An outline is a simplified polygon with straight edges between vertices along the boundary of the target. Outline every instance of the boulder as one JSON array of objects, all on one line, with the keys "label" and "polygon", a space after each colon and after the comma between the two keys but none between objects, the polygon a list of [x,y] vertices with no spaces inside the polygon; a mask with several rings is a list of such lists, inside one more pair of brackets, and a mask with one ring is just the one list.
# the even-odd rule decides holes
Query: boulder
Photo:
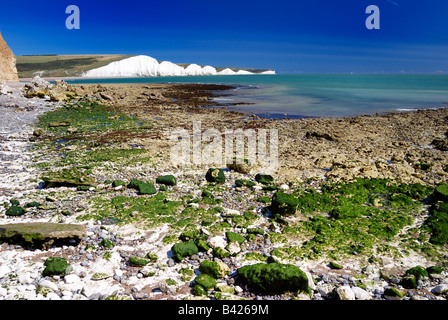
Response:
[{"label": "boulder", "polygon": [[271,175],[265,174],[258,174],[255,176],[255,180],[260,183],[267,185],[272,183],[273,181],[273,177]]},{"label": "boulder", "polygon": [[299,267],[289,264],[281,264],[276,262],[268,264],[260,263],[241,267],[237,271],[238,277],[242,282],[246,284],[251,288],[257,291],[268,294],[281,294],[287,292],[298,292],[298,291],[311,294],[306,274]]},{"label": "boulder", "polygon": [[448,202],[448,184],[441,184],[435,188],[434,192],[434,196],[435,200],[439,200],[441,201]]},{"label": "boulder", "polygon": [[207,274],[211,276],[216,279],[225,277],[229,272],[229,268],[225,263],[220,261],[219,262],[213,261],[205,260],[203,261],[202,261],[199,267],[199,271],[202,273]]},{"label": "boulder", "polygon": [[198,248],[193,241],[189,241],[187,242],[183,242],[177,243],[172,246],[171,250],[173,254],[173,258],[178,261],[181,261],[183,257],[190,256],[198,253]]},{"label": "boulder", "polygon": [[223,183],[225,182],[225,176],[223,170],[218,168],[209,168],[206,174],[206,179],[208,182]]},{"label": "boulder", "polygon": [[239,234],[234,232],[229,231],[227,232],[226,233],[226,238],[227,238],[229,243],[234,242],[236,242],[241,245],[246,239],[245,237]]},{"label": "boulder", "polygon": [[195,283],[201,286],[206,290],[209,290],[214,288],[217,282],[216,281],[214,278],[207,274],[200,274],[194,279]]},{"label": "boulder", "polygon": [[51,84],[47,81],[39,77],[40,76],[35,76],[31,81],[30,83],[25,84],[24,88],[24,92],[26,97],[29,98],[37,97],[42,98],[49,96],[50,92]]},{"label": "boulder", "polygon": [[59,257],[49,257],[44,263],[45,269],[44,269],[42,274],[43,276],[66,275],[72,272],[73,271],[73,267],[69,264],[65,258]]},{"label": "boulder", "polygon": [[271,209],[274,214],[278,214],[286,216],[290,215],[294,215],[296,213],[299,202],[298,198],[294,197],[292,194],[288,194],[283,191],[284,190],[278,190],[273,196],[271,202]]},{"label": "boulder", "polygon": [[355,294],[351,288],[349,287],[351,286],[342,286],[338,288],[335,288],[334,290],[335,298],[338,300],[354,300],[356,299]]},{"label": "boulder", "polygon": [[157,191],[154,185],[150,183],[143,183],[145,182],[138,184],[138,188],[139,194],[156,194],[157,192]]},{"label": "boulder", "polygon": [[156,179],[156,183],[165,185],[174,186],[177,184],[176,178],[172,175],[162,175],[164,176],[160,176]]},{"label": "boulder", "polygon": [[232,163],[228,163],[227,166],[228,169],[233,170],[237,172],[244,173],[249,173],[252,167],[252,166],[249,160],[247,159],[237,158],[235,156],[232,160]]},{"label": "boulder", "polygon": [[0,85],[0,95],[6,95],[13,92],[13,89],[10,87],[6,85]]},{"label": "boulder", "polygon": [[55,244],[62,244],[67,243],[71,240],[79,241],[86,233],[86,228],[82,225],[70,224],[52,223],[36,222],[34,223],[23,223],[0,225],[0,240],[9,243],[15,243],[24,244],[28,246],[46,249]]},{"label": "boulder", "polygon": [[30,83],[25,84],[24,91],[25,97],[30,98],[36,97],[43,98],[48,98],[53,101],[61,101],[65,100],[73,93],[69,85],[63,80],[59,81],[55,81],[53,85],[38,76],[35,76]]},{"label": "boulder", "polygon": [[11,206],[6,212],[5,214],[8,216],[20,216],[25,214],[27,212],[22,207],[18,206]]},{"label": "boulder", "polygon": [[384,290],[384,296],[386,300],[402,300],[406,293],[403,291],[393,287],[389,287]]}]

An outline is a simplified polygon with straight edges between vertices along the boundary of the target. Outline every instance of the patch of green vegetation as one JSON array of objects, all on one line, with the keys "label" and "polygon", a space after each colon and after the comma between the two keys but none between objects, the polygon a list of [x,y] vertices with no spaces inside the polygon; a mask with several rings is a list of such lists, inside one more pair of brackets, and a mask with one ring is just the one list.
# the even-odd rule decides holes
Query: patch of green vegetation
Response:
[{"label": "patch of green vegetation", "polygon": [[263,261],[263,262],[266,261],[267,257],[264,255],[260,253],[254,252],[249,252],[244,255],[244,259],[248,260]]},{"label": "patch of green vegetation", "polygon": [[180,201],[166,201],[166,195],[161,193],[151,196],[144,195],[136,197],[116,196],[111,199],[109,194],[105,193],[89,199],[90,205],[90,213],[78,217],[79,220],[84,220],[91,219],[100,220],[103,218],[110,218],[119,219],[121,224],[135,223],[150,227],[158,226],[165,223],[174,224],[178,222],[178,218],[175,215],[182,204]]},{"label": "patch of green vegetation", "polygon": [[179,274],[181,275],[181,280],[184,281],[189,281],[193,278],[194,274],[194,270],[188,267],[184,267],[179,270]]},{"label": "patch of green vegetation", "polygon": [[[390,243],[397,240],[401,241],[400,245],[411,247],[421,251],[423,246],[414,239],[406,236],[398,237],[403,228],[412,224],[414,220],[414,214],[419,214],[425,204],[425,200],[430,197],[434,189],[428,186],[417,184],[408,185],[385,179],[357,179],[349,183],[325,183],[318,189],[295,190],[287,195],[290,203],[297,205],[296,210],[303,217],[299,221],[286,225],[282,233],[290,238],[303,239],[301,246],[296,247],[293,251],[285,253],[285,257],[298,257],[302,259],[311,259],[324,255],[335,259],[342,255],[368,254],[377,251],[396,253]],[[285,211],[288,207],[286,199],[280,208]],[[424,242],[425,237],[421,235],[419,239]],[[291,207],[291,212],[295,209]]]},{"label": "patch of green vegetation", "polygon": [[152,261],[150,259],[134,256],[133,257],[129,257],[129,264],[136,267],[141,267],[146,265]]},{"label": "patch of green vegetation", "polygon": [[426,225],[429,229],[431,233],[430,243],[437,245],[445,245],[448,241],[448,202],[439,202],[432,206],[431,210],[431,214],[425,222]]},{"label": "patch of green vegetation", "polygon": [[70,124],[71,127],[77,128],[77,137],[81,134],[90,134],[94,132],[119,131],[126,130],[139,129],[138,120],[123,113],[112,112],[108,106],[98,104],[91,101],[83,101],[81,100],[76,103],[71,104],[67,103],[62,107],[50,112],[45,113],[39,117],[38,127],[43,129],[48,133],[66,133],[67,128],[63,126],[50,126],[51,123],[58,122],[62,119]]}]

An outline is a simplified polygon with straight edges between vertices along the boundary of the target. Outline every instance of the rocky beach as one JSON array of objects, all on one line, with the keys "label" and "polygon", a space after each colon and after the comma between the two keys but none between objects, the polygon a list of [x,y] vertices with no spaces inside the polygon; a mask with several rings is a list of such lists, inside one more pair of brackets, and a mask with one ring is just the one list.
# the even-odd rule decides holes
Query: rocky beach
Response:
[{"label": "rocky beach", "polygon": [[[102,300],[106,299],[155,300],[207,299],[216,300],[446,300],[448,288],[446,229],[444,222],[448,168],[448,108],[345,118],[270,119],[227,110],[214,99],[226,95],[229,87],[215,85],[171,84],[96,84],[68,85],[61,81],[52,86],[38,77],[29,83],[10,82],[2,85],[0,97],[0,160],[0,300]],[[276,171],[267,173],[256,163],[216,168],[202,165],[175,166],[170,159],[170,151],[175,144],[170,137],[174,128],[183,128],[190,132],[196,121],[201,121],[202,130],[274,129],[278,131],[279,166]],[[256,278],[258,268],[266,275],[266,279]],[[269,281],[279,284],[273,289]]]}]

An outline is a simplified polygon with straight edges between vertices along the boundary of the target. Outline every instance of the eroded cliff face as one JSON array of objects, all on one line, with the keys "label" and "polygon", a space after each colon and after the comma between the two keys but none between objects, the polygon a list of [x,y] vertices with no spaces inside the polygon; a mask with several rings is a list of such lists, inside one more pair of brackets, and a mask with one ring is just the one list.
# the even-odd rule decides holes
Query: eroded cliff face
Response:
[{"label": "eroded cliff face", "polygon": [[8,46],[0,33],[0,81],[19,81],[18,73],[16,66],[16,59],[12,51]]}]

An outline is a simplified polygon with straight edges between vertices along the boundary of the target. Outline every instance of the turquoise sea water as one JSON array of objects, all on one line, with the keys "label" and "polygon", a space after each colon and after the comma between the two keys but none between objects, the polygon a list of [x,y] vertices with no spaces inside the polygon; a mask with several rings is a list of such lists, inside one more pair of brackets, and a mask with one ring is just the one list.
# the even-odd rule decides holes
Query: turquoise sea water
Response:
[{"label": "turquoise sea water", "polygon": [[272,117],[298,117],[321,116],[339,117],[399,111],[403,112],[420,109],[448,107],[448,75],[336,75],[321,74],[317,75],[254,75],[220,76],[170,77],[136,78],[104,79],[87,79],[66,81],[70,83],[209,83],[233,85],[235,89],[229,91],[229,96],[217,98],[220,103],[232,103],[236,102],[251,103],[250,105],[230,106],[228,108]]}]

